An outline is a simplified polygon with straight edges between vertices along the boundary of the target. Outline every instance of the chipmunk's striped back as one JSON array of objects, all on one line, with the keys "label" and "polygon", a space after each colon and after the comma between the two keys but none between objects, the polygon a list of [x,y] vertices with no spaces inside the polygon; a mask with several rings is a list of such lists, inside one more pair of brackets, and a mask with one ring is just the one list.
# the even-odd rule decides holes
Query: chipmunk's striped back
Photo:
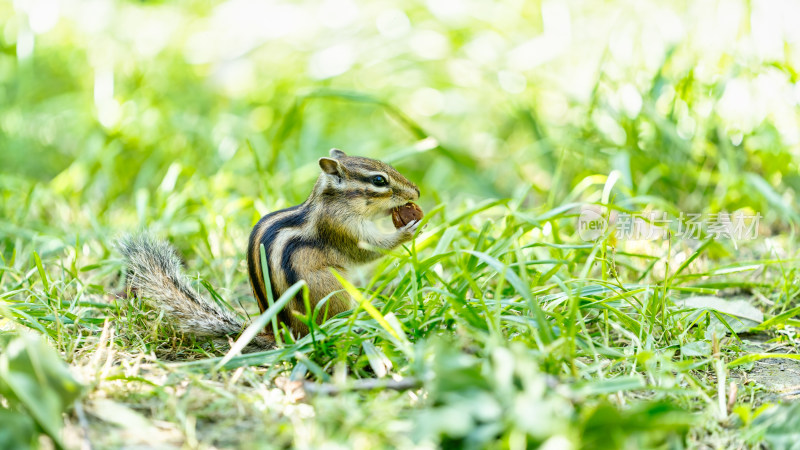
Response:
[{"label": "chipmunk's striped back", "polygon": [[[304,227],[308,229],[308,212],[304,203],[290,208],[274,212],[262,217],[251,232],[247,254],[248,269],[251,286],[261,311],[265,311],[269,307],[264,275],[261,260],[261,246],[264,246],[267,261],[271,261],[275,255],[283,255],[288,253],[282,248],[286,245],[285,238],[292,229],[302,232]],[[277,280],[279,272],[268,271],[271,282],[270,290],[275,301],[285,289],[277,289],[278,286],[282,286],[289,280]],[[290,324],[289,308],[285,308],[278,315],[279,321]],[[285,242],[280,242],[282,236]],[[290,287],[296,280],[289,285]]]},{"label": "chipmunk's striped back", "polygon": [[[342,288],[331,272],[331,267],[344,276],[349,267],[376,259],[383,254],[376,249],[390,249],[412,238],[416,227],[398,230],[391,234],[381,234],[370,220],[390,213],[391,209],[404,204],[419,197],[419,189],[389,165],[373,159],[348,156],[334,148],[330,158],[320,158],[321,173],[310,196],[300,205],[271,213],[261,218],[251,233],[247,253],[249,277],[254,294],[262,311],[268,309],[267,288],[275,300],[289,287],[301,279],[309,285],[311,307],[333,292]],[[307,333],[306,325],[297,320],[293,312],[306,313],[301,295],[297,295],[277,317],[299,335]],[[349,296],[342,292],[331,296],[322,312],[317,318],[318,323],[351,307]],[[264,246],[271,286],[265,286],[260,250]]]},{"label": "chipmunk's striped back", "polygon": [[[266,215],[255,226],[250,237],[247,254],[249,276],[252,288],[262,312],[268,308],[268,291],[276,299],[298,280],[305,280],[309,289],[310,307],[315,308],[323,298],[330,298],[316,319],[318,323],[350,308],[351,298],[340,290],[341,285],[331,272],[332,267],[345,277],[347,268],[379,257],[385,251],[412,239],[420,223],[413,221],[388,234],[380,233],[370,220],[390,214],[391,210],[419,197],[419,189],[391,167],[376,160],[348,156],[334,148],[330,157],[318,160],[322,171],[309,198],[300,205]],[[126,262],[128,284],[132,292],[159,308],[178,331],[228,342],[239,337],[248,324],[229,310],[207,299],[194,290],[183,272],[180,260],[172,246],[145,233],[123,237],[117,244]],[[307,334],[308,327],[296,318],[295,312],[305,314],[305,307],[301,296],[297,296],[279,313],[278,320],[299,336]],[[268,328],[252,339],[246,351],[274,348],[276,332]],[[262,268],[260,250],[263,244],[269,267]],[[264,282],[264,270],[268,270],[271,286],[267,287]]]}]

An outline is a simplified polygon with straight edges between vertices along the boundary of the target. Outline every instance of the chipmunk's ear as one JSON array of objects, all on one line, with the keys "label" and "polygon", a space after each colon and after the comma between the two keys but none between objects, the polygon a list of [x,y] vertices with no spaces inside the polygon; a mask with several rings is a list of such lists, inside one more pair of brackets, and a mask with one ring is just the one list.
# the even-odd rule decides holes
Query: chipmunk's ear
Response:
[{"label": "chipmunk's ear", "polygon": [[342,177],[342,170],[339,162],[335,159],[325,157],[319,158],[319,165],[323,172],[328,174],[337,176]]},{"label": "chipmunk's ear", "polygon": [[334,148],[333,147],[330,151],[330,156],[335,159],[339,159],[347,156],[344,152],[338,149]]}]

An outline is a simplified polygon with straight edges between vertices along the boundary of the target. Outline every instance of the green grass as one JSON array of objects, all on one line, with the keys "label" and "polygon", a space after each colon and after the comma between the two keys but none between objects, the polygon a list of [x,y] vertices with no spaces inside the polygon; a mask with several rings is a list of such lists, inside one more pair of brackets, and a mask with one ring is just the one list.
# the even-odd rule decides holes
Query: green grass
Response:
[{"label": "green grass", "polygon": [[[772,306],[761,305],[769,317],[760,328],[784,343],[775,332],[794,325],[796,284],[791,258],[720,263],[708,256],[727,249],[713,241],[692,251],[683,243],[673,242],[668,254],[662,241],[651,244],[650,253],[615,254],[606,239],[590,245],[576,241],[570,229],[575,220],[570,210],[554,214],[521,209],[514,200],[464,207],[428,208],[427,227],[412,246],[399,250],[362,274],[360,291],[376,310],[358,309],[331,319],[302,340],[287,340],[280,350],[225,357],[226,349],[173,334],[158,312],[123,298],[122,266],[110,246],[113,233],[72,245],[47,241],[10,241],[2,278],[7,330],[32,329],[45,336],[83,380],[88,425],[85,431],[96,446],[114,446],[133,438],[125,427],[156,427],[144,443],[179,442],[237,446],[254,440],[270,446],[357,442],[367,446],[411,446],[426,443],[477,446],[514,446],[566,439],[581,445],[654,446],[699,441],[720,445],[756,443],[737,436],[746,426],[727,411],[727,379],[747,371],[759,357],[720,324],[739,323],[733,316],[681,307],[679,299],[698,293],[770,299]],[[189,273],[202,272],[200,289],[211,288],[229,304],[255,312],[238,252],[213,249],[235,248],[245,232],[208,227],[193,235],[172,238],[189,258]],[[764,400],[758,384],[741,384],[733,405],[751,421]],[[562,238],[534,236],[542,216],[558,227]],[[697,257],[688,264],[653,265],[687,253]],[[104,415],[131,414],[137,421],[118,423]],[[68,429],[79,427],[73,412],[67,416]]]},{"label": "green grass", "polygon": [[[32,58],[18,59],[17,25],[5,24],[0,40],[0,417],[0,444],[108,448],[124,445],[205,447],[316,447],[621,448],[790,446],[797,442],[797,392],[777,392],[774,386],[798,381],[798,313],[798,146],[790,123],[800,123],[796,102],[773,103],[765,116],[752,122],[726,113],[726,88],[734,82],[755,83],[761,75],[787,89],[796,88],[797,48],[788,48],[783,60],[730,58],[735,49],[693,48],[698,24],[680,15],[687,33],[665,49],[637,47],[628,61],[619,60],[609,34],[578,36],[566,55],[521,73],[528,85],[515,95],[498,85],[498,68],[475,63],[478,85],[463,84],[449,63],[470,61],[469,44],[486,39],[506,56],[544,20],[539,4],[526,5],[491,26],[475,17],[448,23],[421,2],[403,6],[413,27],[437,32],[449,43],[446,56],[434,60],[408,50],[404,39],[387,41],[373,26],[379,11],[363,11],[363,26],[327,32],[326,36],[375,44],[386,66],[367,47],[348,73],[320,81],[307,74],[317,44],[287,53],[285,43],[269,39],[238,58],[261,77],[237,91],[224,82],[225,60],[187,64],[193,26],[216,10],[204,2],[174,6],[119,3],[107,45],[128,58],[111,60],[119,119],[103,123],[97,84],[99,41],[70,18],[39,35]],[[122,262],[112,243],[125,232],[146,228],[171,241],[180,251],[200,292],[263,324],[251,294],[243,256],[249,230],[262,214],[303,201],[317,176],[316,159],[332,147],[390,162],[421,187],[426,226],[415,241],[351,276],[358,308],[328,320],[301,340],[286,334],[278,350],[240,355],[223,346],[177,334],[160,312],[126,296]],[[625,242],[609,231],[594,241],[582,241],[576,229],[581,208],[591,204],[608,215],[662,210],[675,220],[682,213],[761,213],[758,240],[713,239],[706,229],[698,241],[680,238],[674,221],[668,238]],[[147,21],[128,12],[174,21],[176,30],[159,53],[143,56],[123,30]],[[559,82],[588,67],[582,52],[599,56],[585,98]],[[618,13],[615,4],[571,6],[572,19],[603,21]],[[454,103],[432,115],[425,112],[426,88],[436,88]],[[641,106],[635,114],[620,105],[620,93],[631,87],[641,96]],[[0,3],[0,17],[24,17],[12,5]],[[733,24],[738,40],[748,40],[750,28]],[[647,29],[638,16],[622,16],[626,24]],[[664,12],[648,2],[639,13]]]}]

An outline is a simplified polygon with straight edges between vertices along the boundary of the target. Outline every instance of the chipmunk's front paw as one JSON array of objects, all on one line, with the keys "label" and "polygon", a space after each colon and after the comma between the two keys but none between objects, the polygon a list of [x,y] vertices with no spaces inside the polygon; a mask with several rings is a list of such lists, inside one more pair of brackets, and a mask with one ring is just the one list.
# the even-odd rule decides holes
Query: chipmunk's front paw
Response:
[{"label": "chipmunk's front paw", "polygon": [[412,221],[401,227],[397,229],[397,232],[401,234],[405,240],[409,240],[413,238],[420,226],[421,220],[412,220]]}]

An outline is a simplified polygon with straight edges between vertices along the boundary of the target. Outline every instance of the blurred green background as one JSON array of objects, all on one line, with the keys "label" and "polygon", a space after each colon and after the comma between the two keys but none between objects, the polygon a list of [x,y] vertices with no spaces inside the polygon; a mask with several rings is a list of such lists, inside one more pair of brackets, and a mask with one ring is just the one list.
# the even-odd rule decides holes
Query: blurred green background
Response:
[{"label": "blurred green background", "polygon": [[[331,147],[392,162],[423,188],[422,206],[521,195],[530,189],[526,205],[545,210],[569,200],[599,200],[581,185],[616,168],[622,175],[618,200],[630,197],[633,208],[655,203],[692,212],[759,210],[770,224],[795,220],[800,144],[798,67],[800,59],[800,5],[790,1],[642,1],[496,2],[441,0],[396,2],[335,0],[295,2],[237,0],[168,2],[5,0],[0,5],[0,185],[5,237],[17,226],[36,233],[57,225],[79,235],[98,228],[127,229],[137,225],[198,231],[198,224],[232,220],[245,231],[261,213],[303,200],[315,178],[315,160]],[[153,212],[147,205],[179,195],[184,203],[212,205],[219,217],[193,217],[193,210]],[[174,215],[193,218],[182,225]]]}]

